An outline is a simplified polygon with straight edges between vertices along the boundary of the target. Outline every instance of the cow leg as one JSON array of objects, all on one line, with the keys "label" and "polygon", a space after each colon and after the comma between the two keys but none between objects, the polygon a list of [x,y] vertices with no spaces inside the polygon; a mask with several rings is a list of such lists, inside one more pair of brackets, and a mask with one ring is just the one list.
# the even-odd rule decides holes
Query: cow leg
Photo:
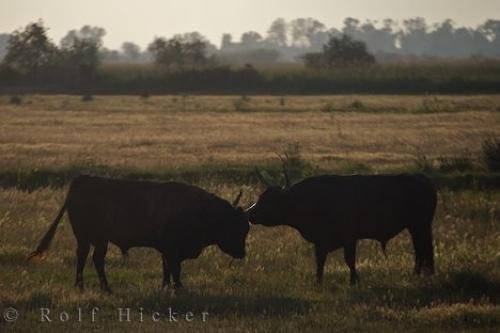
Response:
[{"label": "cow leg", "polygon": [[76,278],[75,287],[79,288],[82,292],[84,288],[83,277],[83,272],[87,257],[90,250],[90,242],[88,242],[78,241],[76,253],[77,261],[76,274]]},{"label": "cow leg", "polygon": [[183,286],[180,279],[181,267],[181,262],[179,259],[175,258],[176,259],[171,259],[168,261],[173,279],[174,285],[174,289],[178,289],[183,287]]},{"label": "cow leg", "polygon": [[316,279],[318,284],[322,283],[324,271],[324,267],[327,255],[327,251],[322,247],[318,244],[316,244],[315,247],[316,268]]},{"label": "cow leg", "polygon": [[107,252],[108,246],[108,242],[103,242],[101,243],[95,244],[94,249],[93,256],[93,260],[100,282],[101,291],[102,290],[107,292],[111,292],[111,289],[109,288],[107,279],[105,273],[105,257]]},{"label": "cow leg", "polygon": [[355,263],[356,259],[356,245],[357,245],[356,241],[352,241],[354,242],[349,243],[344,246],[344,259],[350,270],[350,284],[353,285],[359,282],[359,277],[356,271]]},{"label": "cow leg", "polygon": [[166,255],[162,255],[163,275],[163,279],[162,288],[165,288],[165,286],[170,287],[171,281],[171,273],[170,268]]}]

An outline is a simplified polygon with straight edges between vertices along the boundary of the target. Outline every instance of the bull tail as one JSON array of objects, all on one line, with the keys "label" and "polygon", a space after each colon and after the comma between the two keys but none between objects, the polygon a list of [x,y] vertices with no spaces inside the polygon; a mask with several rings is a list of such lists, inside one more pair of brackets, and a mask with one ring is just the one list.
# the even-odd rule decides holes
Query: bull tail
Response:
[{"label": "bull tail", "polygon": [[69,196],[69,192],[63,205],[59,211],[55,219],[46,233],[41,240],[36,249],[36,250],[29,254],[26,260],[30,260],[34,258],[42,256],[48,249],[51,243],[54,236],[59,223],[66,210]]}]

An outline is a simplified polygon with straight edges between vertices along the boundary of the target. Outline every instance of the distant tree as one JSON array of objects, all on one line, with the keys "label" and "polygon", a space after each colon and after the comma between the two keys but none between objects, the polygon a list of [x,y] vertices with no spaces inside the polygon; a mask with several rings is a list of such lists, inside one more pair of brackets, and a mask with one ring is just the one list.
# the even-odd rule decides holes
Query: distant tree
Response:
[{"label": "distant tree", "polygon": [[75,40],[84,41],[90,42],[94,44],[99,48],[103,46],[102,38],[105,36],[106,32],[104,28],[93,26],[85,25],[79,30],[71,30],[62,38],[60,42],[61,48],[65,49],[67,48],[71,48]]},{"label": "distant tree", "polygon": [[102,46],[99,50],[99,57],[102,61],[107,62],[119,62],[122,58],[120,53],[118,50],[114,50],[103,47]]},{"label": "distant tree", "polygon": [[486,37],[490,42],[490,46],[489,44],[488,50],[490,54],[496,56],[500,56],[500,20],[493,20],[491,19],[486,21],[483,25],[477,29],[482,32],[482,35]]},{"label": "distant tree", "polygon": [[287,34],[288,36],[288,27],[286,22],[283,18],[279,18],[272,22],[270,27],[267,32],[266,40],[273,45],[280,47],[286,47],[288,40]]},{"label": "distant tree", "polygon": [[350,17],[348,17],[343,20],[344,25],[342,29],[342,33],[345,35],[349,36],[354,39],[359,40],[363,39],[362,38],[362,33],[360,25],[360,20]]},{"label": "distant tree", "polygon": [[310,18],[299,18],[290,22],[290,26],[292,39],[292,44],[298,47],[306,48],[311,46],[316,35],[324,31],[326,27],[325,25],[317,20]]},{"label": "distant tree", "polygon": [[[350,37],[366,42],[368,49],[372,52],[381,53],[395,53],[399,50],[396,49],[396,41],[399,35],[393,29],[397,26],[396,22],[390,19],[384,20],[381,28],[377,28],[377,21],[367,21],[360,26],[359,27],[359,31],[357,31]],[[345,31],[349,29],[344,29]]]},{"label": "distant tree", "polygon": [[418,55],[421,54],[428,54],[432,52],[430,45],[430,39],[428,33],[428,27],[424,18],[418,17],[403,21],[404,31],[401,32],[400,36],[399,41],[401,48],[405,53]]},{"label": "distant tree", "polygon": [[263,39],[261,35],[258,33],[254,31],[250,31],[243,33],[241,36],[241,43],[243,47],[249,49],[258,47],[259,43],[261,43]]},{"label": "distant tree", "polygon": [[204,37],[197,33],[189,33],[191,34],[177,35],[170,39],[161,38],[157,38],[149,45],[148,49],[153,55],[156,63],[169,66],[200,66],[207,65],[210,61],[207,55],[207,51],[208,43]]},{"label": "distant tree", "polygon": [[314,68],[327,68],[365,64],[371,64],[375,62],[374,56],[367,51],[365,42],[353,40],[350,36],[344,35],[340,37],[331,37],[327,44],[324,45],[322,53],[308,53],[303,58],[306,66]]},{"label": "distant tree", "polygon": [[224,33],[222,36],[221,45],[221,49],[222,49],[226,48],[231,47],[232,43],[233,43],[232,39],[232,35],[228,33]]},{"label": "distant tree", "polygon": [[99,55],[98,50],[99,46],[91,40],[85,39],[75,39],[72,44],[71,48],[65,50],[69,61],[69,64],[77,68],[79,77],[82,83],[88,83],[95,77],[99,64]]},{"label": "distant tree", "polygon": [[128,61],[138,61],[141,55],[141,51],[140,47],[136,44],[131,42],[124,42],[121,47],[124,59]]},{"label": "distant tree", "polygon": [[35,23],[31,23],[26,26],[24,30],[17,30],[10,35],[7,48],[7,53],[4,59],[5,63],[16,67],[23,72],[29,75],[37,82],[41,70],[53,64],[57,56],[57,49],[54,44],[50,41],[47,35],[47,30],[43,25],[43,21]]},{"label": "distant tree", "polygon": [[0,33],[0,61],[4,58],[7,52],[8,43],[9,37],[10,39],[10,34],[2,33]]}]

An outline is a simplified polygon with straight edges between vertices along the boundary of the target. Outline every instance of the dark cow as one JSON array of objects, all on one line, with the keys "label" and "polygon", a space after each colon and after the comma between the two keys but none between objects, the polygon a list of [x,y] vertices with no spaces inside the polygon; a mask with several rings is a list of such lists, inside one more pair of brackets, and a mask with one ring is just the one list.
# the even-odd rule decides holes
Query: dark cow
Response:
[{"label": "dark cow", "polygon": [[235,258],[243,258],[245,254],[245,240],[250,227],[245,212],[237,206],[241,193],[232,205],[228,202],[197,187],[175,182],[163,182],[132,181],[86,176],[79,176],[73,180],[63,206],[51,226],[30,258],[38,256],[47,250],[63,215],[66,210],[77,242],[77,262],[76,285],[83,290],[83,281],[82,274],[90,246],[94,246],[93,259],[102,290],[110,291],[104,269],[104,262],[109,242],[118,246],[124,254],[130,247],[151,247],[162,253],[163,265],[163,287],[170,285],[172,275],[175,289],[182,286],[180,278],[181,262],[185,259],[197,258],[205,247],[215,244],[224,252]]},{"label": "dark cow", "polygon": [[[327,175],[308,178],[290,187],[285,169],[285,177],[287,184],[284,188],[268,185],[267,189],[261,194],[256,204],[247,210],[248,216],[251,223],[269,226],[286,225],[297,229],[307,241],[314,243],[317,269],[316,274],[317,281],[321,284],[327,253],[343,247],[345,261],[351,272],[350,280],[352,285],[359,280],[355,265],[357,239],[372,239],[380,241],[385,254],[386,242],[405,229],[409,230],[415,251],[415,273],[434,274],[432,224],[437,198],[436,189],[426,176],[409,174],[393,175],[359,175],[345,176]],[[256,170],[261,181],[266,181]]]}]

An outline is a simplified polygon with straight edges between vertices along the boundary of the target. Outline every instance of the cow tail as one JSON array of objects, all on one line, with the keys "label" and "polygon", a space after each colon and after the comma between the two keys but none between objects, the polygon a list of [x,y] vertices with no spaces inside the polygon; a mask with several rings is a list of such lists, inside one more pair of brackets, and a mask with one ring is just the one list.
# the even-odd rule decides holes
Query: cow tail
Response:
[{"label": "cow tail", "polygon": [[54,236],[59,223],[66,210],[69,197],[69,192],[63,205],[59,211],[55,219],[46,233],[41,240],[34,252],[30,253],[27,259],[30,260],[34,258],[42,256],[48,249]]}]

